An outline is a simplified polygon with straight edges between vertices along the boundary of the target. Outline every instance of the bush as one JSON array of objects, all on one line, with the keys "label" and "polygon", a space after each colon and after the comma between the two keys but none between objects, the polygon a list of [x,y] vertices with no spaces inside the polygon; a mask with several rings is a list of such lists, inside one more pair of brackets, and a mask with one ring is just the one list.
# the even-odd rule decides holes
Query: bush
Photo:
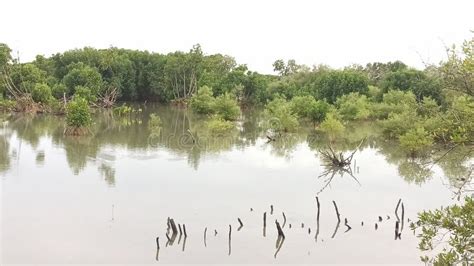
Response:
[{"label": "bush", "polygon": [[206,86],[202,86],[204,87],[199,88],[198,93],[192,96],[191,101],[191,109],[197,113],[204,114],[211,114],[214,112],[213,107],[215,99],[213,96],[212,89]]},{"label": "bush", "polygon": [[52,94],[55,98],[60,99],[62,99],[65,93],[67,93],[67,86],[62,83],[56,83],[58,84],[54,84],[54,86],[52,88]]},{"label": "bush", "polygon": [[233,96],[234,95],[229,94],[225,94],[220,96],[215,99],[213,108],[214,112],[225,120],[232,121],[237,119],[240,115],[240,108],[236,100]]},{"label": "bush", "polygon": [[323,101],[315,101],[310,107],[307,115],[310,120],[314,123],[318,122],[319,123],[323,121],[326,117],[326,116],[330,109],[330,105],[327,102]]},{"label": "bush", "polygon": [[78,97],[68,103],[66,111],[66,122],[69,127],[77,128],[88,127],[92,121],[88,103],[85,99]]},{"label": "bush", "polygon": [[50,88],[47,84],[43,83],[39,83],[35,85],[32,91],[32,97],[35,102],[42,103],[46,104],[50,102],[52,98],[52,93]]},{"label": "bush", "polygon": [[278,97],[273,100],[266,105],[265,110],[265,115],[268,120],[268,127],[276,131],[282,131],[286,132],[293,131],[298,127],[299,123],[296,115],[291,111],[291,107],[289,102],[284,99]]},{"label": "bush", "polygon": [[381,121],[382,131],[387,135],[392,138],[397,138],[406,133],[410,129],[418,122],[418,118],[414,112],[407,111],[402,113],[391,113],[388,118],[388,119]]},{"label": "bush", "polygon": [[[454,205],[430,211],[425,211],[418,213],[418,220],[410,224],[410,228],[415,232],[418,232],[417,236],[420,240],[419,245],[420,250],[424,251],[428,251],[432,254],[436,249],[440,252],[435,257],[421,256],[423,262],[428,265],[472,265],[472,259],[474,255],[473,245],[474,225],[474,199],[466,195],[464,204],[460,206]],[[437,249],[439,244],[444,244],[443,249]]]},{"label": "bush", "polygon": [[369,85],[367,95],[370,100],[374,102],[378,102],[382,101],[383,97],[383,93],[381,89],[379,87],[375,86]]},{"label": "bush", "polygon": [[229,121],[217,116],[215,116],[210,120],[206,124],[211,134],[224,134],[230,132],[233,128],[234,130],[235,126],[233,122]]},{"label": "bush", "polygon": [[324,132],[329,136],[331,141],[333,141],[339,136],[342,134],[345,128],[344,126],[334,113],[328,113],[325,119],[321,124],[320,126],[320,130]]},{"label": "bush", "polygon": [[412,91],[416,95],[416,99],[420,101],[425,97],[430,97],[441,103],[442,98],[441,95],[441,86],[440,81],[432,77],[421,71],[413,69],[403,69],[398,71],[388,73],[384,78],[381,83],[381,87],[385,93],[390,89],[395,89],[405,91]]},{"label": "bush", "polygon": [[368,91],[368,79],[366,75],[357,71],[351,70],[344,70],[340,71],[336,70],[326,71],[321,73],[317,76],[312,84],[310,89],[315,97],[322,99],[326,99],[330,103],[334,103],[340,96],[354,92],[358,92],[365,95]]},{"label": "bush", "polygon": [[11,100],[6,99],[2,99],[1,101],[0,99],[0,111],[6,112],[9,111],[13,110],[16,104],[16,102]]},{"label": "bush", "polygon": [[408,150],[413,155],[425,149],[433,144],[433,139],[431,135],[427,132],[425,130],[423,127],[418,127],[411,129],[406,133],[402,135],[399,137],[400,145],[404,148]]},{"label": "bush", "polygon": [[309,114],[312,104],[313,106],[316,102],[315,98],[311,96],[296,96],[290,101],[290,105],[291,111],[295,114],[300,118],[306,118],[310,115]]},{"label": "bush", "polygon": [[343,119],[348,120],[365,119],[369,117],[370,113],[370,103],[365,95],[359,95],[359,93],[350,93],[342,96],[336,101],[336,105],[338,109],[338,112],[342,115]]},{"label": "bush", "polygon": [[97,101],[97,98],[90,88],[82,86],[76,86],[75,89],[74,97],[79,97],[84,99],[88,101],[89,103],[93,103]]},{"label": "bush", "polygon": [[415,95],[411,92],[405,92],[396,90],[392,90],[382,95],[383,99],[381,103],[374,103],[372,106],[371,115],[376,118],[383,119],[388,118],[390,114],[400,114],[407,111],[415,113],[417,109],[417,104]]}]

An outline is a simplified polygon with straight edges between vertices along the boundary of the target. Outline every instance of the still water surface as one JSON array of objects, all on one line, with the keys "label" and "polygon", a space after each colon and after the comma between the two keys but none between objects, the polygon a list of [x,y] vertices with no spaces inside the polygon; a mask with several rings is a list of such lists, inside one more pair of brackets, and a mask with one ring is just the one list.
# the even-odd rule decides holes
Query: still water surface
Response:
[{"label": "still water surface", "polygon": [[[351,170],[356,180],[347,174],[336,173],[328,185],[333,172],[329,171],[327,176],[319,176],[328,170],[318,155],[318,149],[324,149],[328,142],[326,136],[318,135],[310,126],[268,144],[262,125],[262,113],[257,110],[246,110],[236,130],[225,136],[211,135],[206,127],[206,119],[179,108],[147,105],[143,107],[143,113],[124,118],[113,118],[110,113],[97,113],[91,136],[78,138],[63,136],[64,122],[58,116],[5,116],[0,133],[1,220],[1,264],[104,263],[114,264],[185,263],[340,263],[344,264],[367,263],[419,264],[420,252],[417,248],[417,238],[409,228],[408,219],[414,220],[418,211],[446,206],[457,201],[459,177],[465,175],[469,158],[463,157],[462,150],[453,152],[436,164],[429,163],[434,158],[410,159],[395,143],[382,139],[375,124],[350,124],[345,134],[335,145],[336,149],[350,153],[364,137],[368,138],[355,154]],[[166,247],[167,217],[186,225],[188,237]],[[406,211],[401,240],[394,240],[395,208],[400,198]],[[283,211],[287,220],[283,230],[286,237],[277,254],[275,219],[283,224]],[[150,113],[159,114],[163,126],[157,131],[148,129],[148,117]],[[316,195],[321,203],[318,240],[315,239],[317,210]],[[336,232],[337,219],[332,200],[337,202],[342,222]],[[267,212],[267,228],[263,236],[263,212]],[[156,262],[156,237],[159,237],[160,249]],[[245,225],[237,232],[239,217]],[[345,217],[352,229],[346,232]],[[229,224],[233,228],[229,247]],[[206,247],[203,238],[207,227]]]}]

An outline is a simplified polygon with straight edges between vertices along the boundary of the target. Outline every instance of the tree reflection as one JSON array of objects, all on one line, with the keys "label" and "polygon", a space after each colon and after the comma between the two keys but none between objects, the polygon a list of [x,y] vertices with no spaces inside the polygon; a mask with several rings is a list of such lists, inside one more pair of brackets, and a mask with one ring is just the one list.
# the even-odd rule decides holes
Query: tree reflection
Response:
[{"label": "tree reflection", "polygon": [[3,135],[0,135],[0,173],[5,172],[10,168],[10,153],[9,155],[10,146],[9,141],[7,137]]},{"label": "tree reflection", "polygon": [[414,158],[410,157],[405,160],[401,161],[398,166],[398,171],[399,175],[403,177],[408,183],[413,183],[418,185],[422,184],[428,180],[432,177],[433,173],[428,163],[427,158]]},{"label": "tree reflection", "polygon": [[112,187],[115,186],[115,169],[110,165],[106,163],[101,163],[98,169],[104,179],[108,185]]},{"label": "tree reflection", "polygon": [[[97,163],[97,168],[109,185],[115,184],[115,171],[111,165],[97,160],[97,156],[104,147],[118,147],[137,152],[165,150],[175,156],[185,158],[190,166],[197,169],[203,157],[215,155],[224,152],[256,145],[259,140],[265,141],[265,132],[263,127],[261,110],[255,108],[244,110],[242,114],[243,120],[236,123],[235,129],[223,134],[215,134],[207,128],[208,117],[194,114],[191,110],[150,104],[142,107],[143,113],[128,117],[117,117],[110,111],[98,111],[94,117],[94,123],[91,127],[92,135],[79,137],[65,137],[63,133],[64,126],[63,119],[59,117],[38,115],[17,115],[9,118],[8,129],[17,136],[20,142],[24,141],[36,149],[44,136],[50,137],[55,145],[64,149],[69,167],[74,174],[78,174],[90,163]],[[357,148],[362,138],[366,139],[358,150],[370,148],[383,155],[387,162],[396,166],[401,177],[409,183],[421,184],[430,179],[433,174],[433,165],[439,166],[447,178],[448,185],[455,191],[470,184],[466,179],[467,173],[471,170],[469,163],[472,157],[472,147],[460,146],[446,155],[442,155],[446,149],[442,148],[424,157],[414,158],[409,157],[396,141],[387,140],[372,122],[355,122],[346,125],[346,134],[332,143],[332,147],[339,152],[351,151]],[[289,158],[298,145],[306,143],[311,151],[325,149],[329,140],[327,135],[314,130],[312,126],[308,125],[291,134],[284,134],[274,141],[264,144],[274,156]],[[0,140],[0,172],[8,169],[11,158],[9,152],[9,137],[3,136]],[[353,177],[354,170],[350,168],[344,169],[334,169],[326,166],[324,170],[327,184],[334,176],[347,175]],[[159,128],[149,128],[150,113],[159,116],[161,122]],[[40,165],[44,157],[37,153]]]}]

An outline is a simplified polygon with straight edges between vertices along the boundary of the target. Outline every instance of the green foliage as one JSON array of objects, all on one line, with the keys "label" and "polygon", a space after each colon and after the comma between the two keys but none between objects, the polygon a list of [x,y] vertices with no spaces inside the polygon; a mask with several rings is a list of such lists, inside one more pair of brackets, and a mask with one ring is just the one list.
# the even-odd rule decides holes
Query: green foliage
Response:
[{"label": "green foliage", "polygon": [[291,100],[290,105],[291,111],[295,114],[300,118],[305,118],[315,123],[318,122],[322,122],[325,118],[327,113],[329,112],[330,106],[329,104],[323,101],[319,101],[315,100],[313,96],[296,96]]},{"label": "green foliage", "polygon": [[240,113],[240,108],[234,95],[226,93],[215,98],[212,95],[212,89],[206,86],[199,88],[199,93],[195,95],[191,99],[191,109],[197,113],[204,114],[217,114],[222,118],[226,120],[235,120],[239,117]]},{"label": "green foliage", "polygon": [[374,102],[378,102],[382,100],[383,98],[383,93],[381,89],[379,87],[375,86],[369,85],[367,95],[370,101]]},{"label": "green foliage", "polygon": [[399,113],[390,113],[388,119],[384,120],[380,122],[383,132],[387,135],[392,138],[397,138],[402,135],[409,131],[418,121],[418,116],[417,118],[416,113],[409,110]]},{"label": "green foliage", "polygon": [[330,106],[327,102],[323,101],[317,101],[311,105],[308,111],[308,118],[314,123],[319,123],[323,121],[326,117],[327,114],[330,110]]},{"label": "green foliage", "polygon": [[65,93],[67,93],[67,86],[62,83],[57,83],[55,84],[54,84],[51,90],[52,91],[52,95],[57,99],[62,99]]},{"label": "green foliage", "polygon": [[87,127],[91,124],[92,120],[90,111],[88,103],[85,99],[78,97],[68,103],[66,110],[66,121],[68,126],[71,127],[78,128]]},{"label": "green foliage", "polygon": [[376,118],[380,118],[384,119],[389,117],[390,114],[400,114],[404,112],[416,112],[417,104],[415,96],[412,92],[405,92],[397,90],[391,90],[384,94],[383,95],[383,99],[381,103],[373,103],[372,108],[371,115]]},{"label": "green foliage", "polygon": [[129,116],[133,114],[141,113],[143,109],[139,108],[134,108],[124,103],[122,105],[117,107],[113,108],[113,113],[119,116]]},{"label": "green foliage", "polygon": [[383,81],[381,83],[381,87],[385,93],[386,92],[391,89],[395,89],[405,91],[412,91],[415,95],[417,100],[420,101],[425,97],[431,97],[441,103],[442,98],[441,93],[441,84],[439,80],[430,76],[423,72],[418,70],[412,69],[403,69],[398,71],[389,73],[385,76]]},{"label": "green foliage", "polygon": [[399,137],[400,143],[402,147],[408,150],[411,154],[415,154],[419,152],[424,150],[429,147],[433,144],[433,137],[422,127],[415,127],[417,128],[412,128],[407,132]]},{"label": "green foliage", "polygon": [[190,105],[193,111],[200,114],[212,114],[214,111],[214,106],[215,98],[213,97],[212,90],[210,87],[204,86],[200,88],[199,89],[198,93],[194,95],[191,99],[191,101]]},{"label": "green foliage", "polygon": [[68,73],[64,76],[63,81],[67,88],[70,95],[74,95],[76,88],[85,87],[89,89],[94,96],[98,94],[101,90],[103,84],[101,75],[96,68],[91,67],[81,62],[81,63],[74,64],[69,67],[70,69]]},{"label": "green foliage", "polygon": [[97,101],[97,97],[96,96],[90,88],[82,86],[76,86],[74,90],[75,91],[74,96],[75,97],[79,97],[84,99],[87,100],[88,103],[93,103]]},{"label": "green foliage", "polygon": [[460,93],[474,97],[474,36],[470,40],[466,40],[462,45],[460,50],[455,46],[454,46],[448,50],[448,58],[446,62],[442,63],[439,69],[443,79],[443,85],[448,89]]},{"label": "green foliage", "polygon": [[344,94],[348,94],[352,92],[358,92],[361,94],[367,94],[368,90],[368,80],[367,76],[360,72],[352,70],[346,70],[338,71],[335,70],[331,71],[325,71],[320,73],[315,77],[315,81],[310,85],[310,89],[313,96],[320,99],[326,99],[330,103],[335,103],[337,99]]},{"label": "green foliage", "polygon": [[218,116],[214,116],[214,117],[210,119],[207,123],[207,127],[211,133],[212,134],[224,134],[228,133],[234,129],[235,129],[235,126],[233,122],[224,119]]},{"label": "green foliage", "polygon": [[446,241],[441,252],[434,257],[424,256],[420,258],[426,263],[437,265],[472,265],[474,257],[474,199],[471,197],[466,197],[463,206],[453,205],[446,208],[437,209],[432,211],[424,211],[418,214],[418,221],[411,223],[410,227],[413,231],[418,232],[417,236],[420,240],[419,245],[419,249],[423,251],[433,251],[440,244]]},{"label": "green foliage", "polygon": [[336,105],[339,113],[342,115],[343,119],[348,120],[367,119],[370,114],[370,110],[371,106],[366,96],[358,93],[351,93],[342,96],[336,101]]},{"label": "green foliage", "polygon": [[345,128],[341,121],[337,118],[337,115],[333,112],[329,112],[331,113],[328,113],[325,119],[320,125],[320,130],[326,133],[329,137],[332,142],[344,132]]},{"label": "green foliage", "polygon": [[33,64],[29,63],[24,64],[16,64],[11,67],[11,72],[10,76],[13,83],[16,88],[22,92],[27,93],[31,93],[37,83],[46,83],[46,73]]},{"label": "green foliage", "polygon": [[4,112],[8,112],[13,110],[16,104],[16,102],[12,100],[4,99],[0,99],[0,111]]},{"label": "green foliage", "polygon": [[37,83],[33,89],[31,94],[34,101],[40,103],[48,104],[52,99],[52,94],[51,89],[47,84],[43,83]]},{"label": "green foliage", "polygon": [[234,96],[230,94],[225,94],[219,96],[215,99],[213,109],[214,109],[216,114],[223,118],[225,120],[232,121],[237,119],[240,115],[240,108]]},{"label": "green foliage", "polygon": [[472,97],[466,96],[458,96],[450,102],[447,111],[439,116],[442,123],[438,126],[438,130],[435,133],[435,137],[445,142],[465,143],[474,141],[474,101]]},{"label": "green foliage", "polygon": [[291,104],[284,99],[278,97],[268,103],[265,107],[265,115],[267,119],[268,123],[267,127],[275,131],[280,132],[286,132],[295,131],[299,124],[296,114],[292,112],[291,108]]},{"label": "green foliage", "polygon": [[2,73],[7,64],[12,60],[11,53],[12,50],[10,49],[8,45],[4,43],[0,43],[0,73]]},{"label": "green foliage", "polygon": [[296,114],[299,118],[305,118],[309,117],[309,113],[312,105],[316,104],[316,100],[311,96],[295,96],[290,102],[290,107],[292,112]]}]

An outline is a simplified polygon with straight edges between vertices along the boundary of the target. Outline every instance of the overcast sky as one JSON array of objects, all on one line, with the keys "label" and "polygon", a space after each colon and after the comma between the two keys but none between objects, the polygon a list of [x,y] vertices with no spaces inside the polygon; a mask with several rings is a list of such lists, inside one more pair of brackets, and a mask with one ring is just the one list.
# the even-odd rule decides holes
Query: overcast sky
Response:
[{"label": "overcast sky", "polygon": [[188,1],[142,1],[138,0],[120,1],[103,1],[1,0],[0,29],[0,42],[5,42],[15,51],[19,51],[21,62],[32,60],[38,54],[49,55],[70,49],[88,46],[103,48],[111,46],[160,52],[165,53],[177,50],[189,50],[193,44],[200,43],[205,53],[223,53],[235,57],[238,63],[246,63],[251,69],[266,73],[272,72],[272,63],[277,59],[294,59],[299,63],[310,65],[323,63],[337,68],[354,63],[363,64],[376,61],[386,62],[399,59],[412,66],[423,67],[422,59],[435,64],[445,57],[444,44],[460,43],[474,35],[469,31],[474,29],[474,0],[424,1],[341,0],[321,1],[259,1],[255,0],[221,1],[200,0]]}]

